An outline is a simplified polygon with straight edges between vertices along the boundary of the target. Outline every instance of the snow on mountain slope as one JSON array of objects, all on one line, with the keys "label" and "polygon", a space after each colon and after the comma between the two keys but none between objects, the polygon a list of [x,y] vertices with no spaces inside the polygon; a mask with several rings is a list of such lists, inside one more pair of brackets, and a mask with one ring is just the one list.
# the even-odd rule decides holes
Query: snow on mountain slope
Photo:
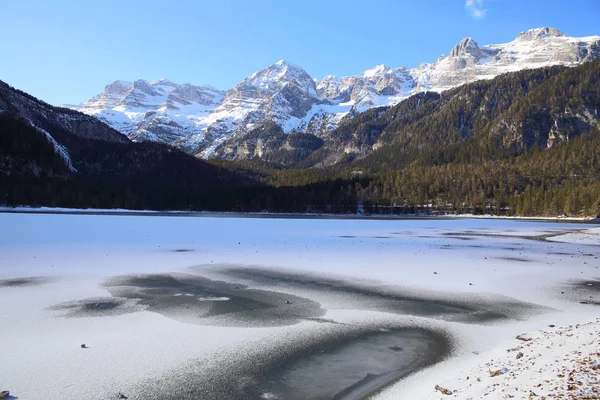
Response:
[{"label": "snow on mountain slope", "polygon": [[221,103],[225,92],[209,86],[196,86],[189,84],[179,85],[165,79],[153,81],[138,80],[134,82],[116,81],[106,86],[104,92],[81,106],[70,106],[85,113],[99,118],[136,141],[151,140],[181,145],[177,142],[196,134],[202,134],[206,128],[202,118],[209,115],[212,110]]},{"label": "snow on mountain slope", "polygon": [[282,127],[285,132],[290,132],[300,126],[305,118],[315,113],[314,107],[323,104],[334,104],[318,96],[314,80],[301,68],[282,60],[251,75],[226,93],[222,103],[204,120],[208,127],[207,138],[199,138],[199,144],[207,139],[211,139],[212,145],[206,146],[202,153],[204,157],[209,157],[216,146],[224,141],[228,135],[234,132],[239,135],[267,120],[273,121]]},{"label": "snow on mountain slope", "polygon": [[359,112],[374,106],[386,105],[401,100],[411,95],[414,85],[413,78],[405,67],[393,69],[383,65],[379,65],[362,73],[358,76],[352,76],[340,78],[333,76],[329,76],[320,81],[317,87],[320,95],[326,98],[339,100],[343,103],[352,105]]},{"label": "snow on mountain slope", "polygon": [[295,131],[311,133],[319,136],[335,127],[346,115],[354,115],[372,107],[393,105],[418,92],[429,91],[439,92],[481,79],[490,79],[503,73],[560,64],[570,66],[575,66],[600,56],[600,36],[578,38],[568,37],[555,28],[538,28],[521,33],[510,43],[480,46],[473,38],[466,38],[452,48],[448,56],[440,56],[434,63],[423,63],[416,68],[377,66],[358,75],[342,77],[328,76],[320,80],[313,79],[301,68],[282,60],[251,75],[233,88],[225,92],[208,86],[179,85],[164,79],[150,82],[139,80],[134,82],[116,81],[106,87],[103,93],[80,106],[70,106],[82,112],[99,117],[113,127],[137,141],[148,140],[162,141],[207,158],[216,154],[215,150],[228,141],[236,140],[252,129],[272,120],[287,133]]},{"label": "snow on mountain slope", "polygon": [[505,44],[494,44],[480,47],[472,38],[466,38],[454,47],[449,56],[440,58],[432,64],[423,64],[410,72],[418,80],[417,91],[431,90],[440,92],[470,82],[483,79],[489,79],[504,73],[561,64],[569,66],[575,66],[600,56],[600,36],[577,38],[567,37],[561,32],[553,28],[537,28],[519,34],[515,40]]}]

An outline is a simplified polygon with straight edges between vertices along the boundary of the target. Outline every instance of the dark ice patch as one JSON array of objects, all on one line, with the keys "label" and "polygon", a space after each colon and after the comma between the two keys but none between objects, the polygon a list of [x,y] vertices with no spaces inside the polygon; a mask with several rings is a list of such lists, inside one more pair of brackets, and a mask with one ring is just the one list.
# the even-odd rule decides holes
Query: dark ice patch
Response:
[{"label": "dark ice patch", "polygon": [[[370,332],[363,332],[338,340],[327,341],[276,363],[262,374],[249,381],[236,398],[252,398],[259,399],[272,398],[289,400],[320,399],[361,399],[418,369],[435,362],[448,353],[447,343],[440,337],[432,332],[419,329],[395,329]],[[390,348],[397,349],[390,352]]]},{"label": "dark ice patch", "polygon": [[510,257],[506,256],[508,257],[493,257],[499,260],[507,261],[526,262],[532,262],[534,261],[529,259],[518,257]]},{"label": "dark ice patch", "polygon": [[354,239],[354,238],[367,239],[374,239],[372,238],[379,239],[390,239],[393,237],[389,236],[359,236],[361,237],[350,235],[340,235],[339,238]]},{"label": "dark ice patch", "polygon": [[447,250],[461,250],[475,248],[489,248],[489,246],[472,244],[445,244],[440,247],[440,249]]},{"label": "dark ice patch", "polygon": [[457,236],[445,235],[447,238],[452,239],[460,240],[465,241],[475,240],[475,238],[467,236]]},{"label": "dark ice patch", "polygon": [[560,288],[562,296],[566,296],[569,300],[586,305],[600,305],[600,278],[594,278],[592,279],[588,279],[574,280],[567,283]]},{"label": "dark ice patch", "polygon": [[593,305],[597,306],[600,305],[600,301],[590,300],[588,301],[579,301],[579,304],[588,305]]},{"label": "dark ice patch", "polygon": [[533,240],[534,241],[555,243],[548,240],[548,239],[566,234],[579,232],[584,229],[559,230],[555,231],[548,231],[545,233],[534,235],[509,235],[494,233],[483,233],[470,230],[458,232],[446,232],[440,234],[442,235],[456,237],[479,237],[503,239]]},{"label": "dark ice patch", "polygon": [[256,326],[280,326],[296,324],[305,319],[322,317],[325,312],[316,302],[300,297],[273,291],[250,289],[244,285],[213,280],[190,274],[149,274],[116,277],[108,280],[104,286],[115,297],[135,300],[149,311],[157,313],[181,322],[207,325],[251,327]]},{"label": "dark ice patch", "polygon": [[62,312],[61,316],[78,318],[81,317],[102,317],[119,315],[131,313],[143,310],[143,306],[138,304],[137,300],[123,298],[109,297],[96,297],[62,303],[46,308],[51,311]]},{"label": "dark ice patch", "polygon": [[48,277],[37,276],[35,277],[23,277],[8,279],[0,280],[0,288],[7,287],[17,287],[36,286],[52,282],[55,279]]},{"label": "dark ice patch", "polygon": [[138,385],[131,399],[169,400],[216,399],[245,400],[276,399],[296,400],[311,399],[316,400],[327,399],[350,400],[363,399],[395,381],[444,358],[451,352],[451,342],[445,335],[421,328],[406,328],[385,324],[378,326],[332,326],[311,336],[304,335],[302,340],[290,340],[257,352],[251,351],[235,360],[224,360],[220,368],[209,371],[190,365],[167,374],[158,381],[154,379],[142,382]]},{"label": "dark ice patch", "polygon": [[316,300],[333,303],[331,307],[336,308],[377,311],[405,315],[440,318],[447,320],[477,323],[507,319],[522,319],[532,314],[547,311],[548,308],[503,296],[479,296],[475,294],[460,298],[456,296],[451,298],[442,296],[433,292],[420,295],[408,292],[396,286],[370,284],[300,272],[293,272],[255,267],[244,267],[232,265],[224,265],[213,270],[229,278],[272,288],[283,291],[290,290],[303,293]]}]

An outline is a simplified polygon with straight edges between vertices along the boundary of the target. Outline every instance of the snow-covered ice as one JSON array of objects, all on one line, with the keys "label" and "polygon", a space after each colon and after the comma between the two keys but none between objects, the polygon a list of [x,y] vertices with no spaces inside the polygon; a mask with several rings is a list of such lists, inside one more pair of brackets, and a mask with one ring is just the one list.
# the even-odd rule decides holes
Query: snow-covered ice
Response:
[{"label": "snow-covered ice", "polygon": [[[434,383],[452,383],[458,371],[476,369],[491,353],[515,346],[515,335],[548,327],[582,323],[597,317],[596,295],[584,286],[600,277],[596,228],[585,224],[475,219],[374,220],[134,215],[91,215],[0,213],[0,378],[0,387],[23,399],[107,399],[121,392],[133,399],[242,398],[306,398],[323,389],[358,399],[420,367],[428,367],[378,393],[379,398],[440,398],[433,390]],[[588,235],[585,242],[570,242],[573,236]]]}]

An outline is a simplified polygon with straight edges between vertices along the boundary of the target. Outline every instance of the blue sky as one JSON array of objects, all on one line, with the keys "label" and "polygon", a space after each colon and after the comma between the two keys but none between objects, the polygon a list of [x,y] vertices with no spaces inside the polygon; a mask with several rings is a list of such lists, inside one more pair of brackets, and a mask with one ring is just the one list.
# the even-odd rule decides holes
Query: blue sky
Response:
[{"label": "blue sky", "polygon": [[93,1],[71,0],[0,0],[0,35],[2,46],[0,61],[0,79],[53,104],[81,102],[102,91],[106,84],[118,79],[126,80],[168,78],[179,83],[210,84],[227,90],[253,72],[281,59],[300,65],[313,77],[357,74],[378,64],[414,67],[423,61],[432,62],[441,54],[447,54],[455,43],[469,35],[481,44],[511,41],[519,32],[535,27],[552,26],[571,36],[600,35],[600,0],[373,0],[369,1],[311,0],[168,0],[111,0]]}]

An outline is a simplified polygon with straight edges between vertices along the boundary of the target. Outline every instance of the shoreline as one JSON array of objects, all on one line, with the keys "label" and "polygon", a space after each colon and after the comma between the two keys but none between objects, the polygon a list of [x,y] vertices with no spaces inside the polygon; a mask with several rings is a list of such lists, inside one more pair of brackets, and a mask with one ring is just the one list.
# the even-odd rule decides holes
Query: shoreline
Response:
[{"label": "shoreline", "polygon": [[438,220],[471,219],[506,220],[544,222],[559,222],[590,224],[600,224],[600,218],[584,217],[568,217],[558,216],[554,217],[536,216],[508,216],[461,214],[417,215],[413,214],[345,214],[323,213],[249,212],[225,211],[221,212],[211,211],[152,210],[108,209],[85,209],[41,207],[0,207],[0,213],[6,213],[76,215],[130,216],[154,216],[187,217],[228,218],[261,218],[284,219],[322,219],[353,220]]},{"label": "shoreline", "polygon": [[442,398],[465,399],[487,398],[491,399],[560,398],[600,398],[600,317],[595,317],[582,322],[562,325],[546,324],[544,328],[520,334],[513,338],[507,336],[496,347],[476,355],[459,355],[428,369],[417,372],[397,383],[387,387],[370,399],[377,400],[400,399],[438,399]]}]

